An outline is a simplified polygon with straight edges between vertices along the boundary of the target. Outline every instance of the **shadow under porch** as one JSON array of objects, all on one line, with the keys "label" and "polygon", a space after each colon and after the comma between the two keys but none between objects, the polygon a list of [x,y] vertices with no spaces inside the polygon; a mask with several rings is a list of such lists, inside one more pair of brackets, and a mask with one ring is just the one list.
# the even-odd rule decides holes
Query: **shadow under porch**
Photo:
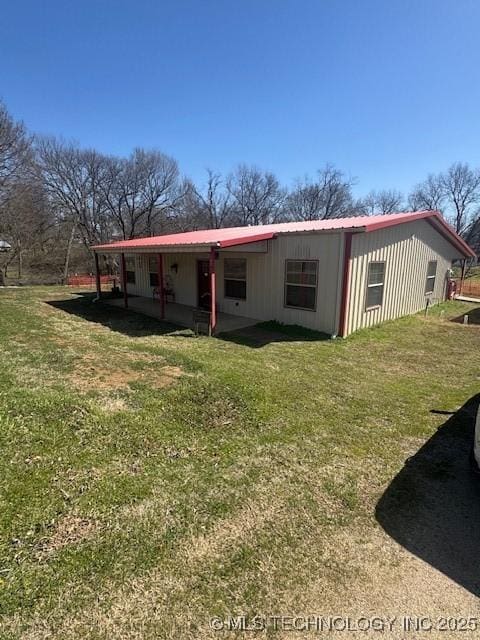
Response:
[{"label": "shadow under porch", "polygon": [[[142,296],[129,295],[128,300],[128,309],[161,320],[184,327],[193,328],[194,323],[193,318],[195,307],[177,303],[167,302],[164,307],[164,315],[162,319],[162,309],[159,300]],[[257,324],[260,320],[251,318],[229,314],[221,312],[217,312],[217,320],[215,332],[218,333],[233,331]],[[123,298],[110,299],[106,298],[101,301],[107,304],[117,307],[124,308],[124,302]]]}]

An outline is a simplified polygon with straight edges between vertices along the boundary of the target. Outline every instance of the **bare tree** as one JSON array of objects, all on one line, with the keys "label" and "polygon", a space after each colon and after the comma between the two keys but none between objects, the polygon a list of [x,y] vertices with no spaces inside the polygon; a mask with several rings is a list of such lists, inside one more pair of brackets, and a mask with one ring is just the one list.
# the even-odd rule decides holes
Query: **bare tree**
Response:
[{"label": "bare tree", "polygon": [[179,191],[179,173],[176,161],[158,151],[147,151],[137,148],[128,159],[109,158],[106,164],[107,168],[101,186],[104,201],[110,216],[115,222],[123,238],[131,238],[141,235],[154,235],[162,222],[162,218],[170,214],[181,195]]},{"label": "bare tree", "polygon": [[272,173],[262,171],[256,167],[242,164],[227,179],[227,188],[232,198],[233,204],[233,217],[238,225],[257,225],[278,222],[285,214],[284,207],[286,195],[285,190],[281,188],[277,179]]},{"label": "bare tree", "polygon": [[187,178],[183,178],[180,182],[178,188],[178,197],[175,198],[174,204],[169,213],[162,222],[162,226],[163,232],[181,232],[201,229],[207,226],[206,219],[199,198],[196,187],[191,180]]},{"label": "bare tree", "polygon": [[418,184],[409,195],[409,207],[413,210],[441,210],[445,201],[445,191],[443,182],[441,176],[432,174],[429,174],[426,180]]},{"label": "bare tree", "polygon": [[463,236],[465,240],[474,250],[479,257],[480,255],[480,210],[477,209],[475,213],[472,218],[472,220],[464,232]]},{"label": "bare tree", "polygon": [[472,220],[474,207],[480,200],[480,171],[476,169],[471,169],[468,164],[457,162],[450,166],[446,173],[441,174],[440,178],[446,200],[450,208],[451,220],[456,231],[461,234],[465,232]]},{"label": "bare tree", "polygon": [[401,192],[393,189],[377,191],[373,190],[364,198],[359,203],[359,207],[365,215],[386,215],[401,211],[403,206],[403,196]]},{"label": "bare tree", "polygon": [[5,272],[12,263],[17,262],[17,277],[22,279],[24,258],[27,253],[35,250],[44,240],[48,231],[54,225],[54,221],[48,208],[41,184],[32,180],[25,182],[17,181],[11,190],[10,195],[3,207],[0,225],[0,231],[2,238],[7,240],[12,248],[6,256],[3,265]]},{"label": "bare tree", "polygon": [[170,216],[166,224],[171,229],[177,231],[185,231],[206,228],[220,228],[231,225],[233,221],[233,199],[221,175],[209,169],[207,173],[207,183],[201,187],[196,187],[191,180],[184,178],[179,187],[180,196],[176,199]]},{"label": "bare tree", "polygon": [[[12,247],[6,259],[2,260],[2,266],[6,270],[10,262],[17,258],[19,271],[22,272],[22,260],[25,249],[26,233],[35,221],[30,214],[36,212],[35,205],[31,212],[23,206],[25,199],[24,195],[28,186],[26,180],[29,165],[31,161],[31,145],[30,140],[22,123],[17,122],[11,117],[3,103],[0,103],[0,233],[3,240],[7,240]],[[22,216],[23,212],[27,214],[30,224],[25,225]],[[0,273],[0,279],[3,283],[3,273]]]},{"label": "bare tree", "polygon": [[77,228],[86,246],[107,241],[111,238],[113,230],[104,195],[103,183],[107,178],[107,158],[94,150],[83,150],[74,145],[52,138],[39,138],[36,144],[38,170],[49,198],[53,210],[57,212],[61,223],[66,221]]},{"label": "bare tree", "polygon": [[415,209],[426,209],[442,211],[445,216],[452,224],[457,232],[465,237],[469,243],[476,244],[472,238],[476,237],[479,212],[478,205],[480,201],[480,170],[470,168],[468,164],[458,162],[451,165],[447,171],[439,174],[430,174],[425,181],[417,185],[409,196],[410,206]]},{"label": "bare tree", "polygon": [[6,199],[8,188],[18,179],[23,177],[25,169],[31,158],[31,149],[30,140],[22,123],[15,122],[8,112],[5,106],[0,101],[0,206]]},{"label": "bare tree", "polygon": [[207,181],[204,190],[195,189],[197,200],[196,206],[199,218],[204,221],[203,226],[210,228],[222,228],[231,224],[234,210],[232,193],[227,188],[220,174],[215,172],[207,168]]},{"label": "bare tree", "polygon": [[298,182],[287,198],[286,207],[288,216],[296,220],[313,220],[356,215],[352,194],[353,180],[346,178],[343,173],[331,165],[327,165],[322,169],[318,171],[317,180],[312,182],[307,178]]}]

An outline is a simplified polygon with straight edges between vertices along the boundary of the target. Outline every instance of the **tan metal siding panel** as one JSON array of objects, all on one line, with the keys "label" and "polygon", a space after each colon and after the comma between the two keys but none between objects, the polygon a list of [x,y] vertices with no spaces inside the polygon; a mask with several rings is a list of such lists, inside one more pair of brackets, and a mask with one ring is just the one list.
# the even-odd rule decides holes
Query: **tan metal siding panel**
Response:
[{"label": "tan metal siding panel", "polygon": [[[191,254],[180,253],[176,254],[164,254],[164,276],[170,280],[175,294],[175,299],[177,303],[193,306],[197,306],[197,260],[209,260],[209,253],[197,254]],[[176,272],[171,268],[173,264],[179,265]]]},{"label": "tan metal siding panel", "polygon": [[[176,302],[187,305],[196,306],[197,302],[197,260],[202,259],[208,259],[208,253],[201,254],[199,253],[194,254],[176,253],[174,254],[164,254],[163,258],[164,262],[164,274],[165,278],[170,280],[176,295]],[[130,294],[148,297],[151,297],[153,293],[153,288],[150,284],[149,273],[149,257],[153,255],[157,258],[158,254],[148,253],[134,255],[135,260],[136,280],[135,284],[128,284],[127,290]],[[177,264],[178,268],[177,272],[171,270],[171,265]]]},{"label": "tan metal siding panel", "polygon": [[[272,317],[282,322],[297,324],[326,332],[332,334],[337,332],[336,322],[337,310],[337,286],[340,257],[342,248],[341,243],[342,233],[319,235],[280,237],[277,242],[276,252],[272,254],[272,268],[271,273],[275,276],[277,292],[272,312]],[[316,312],[284,308],[284,278],[285,260],[290,258],[297,259],[318,259],[318,279]]]},{"label": "tan metal siding panel", "polygon": [[142,295],[151,296],[151,288],[147,287],[149,275],[148,272],[148,261],[145,266],[145,260],[148,260],[148,257],[144,255],[130,254],[126,253],[125,258],[133,258],[135,262],[135,284],[127,283],[127,292],[132,295]]},{"label": "tan metal siding panel", "polygon": [[[434,291],[432,298],[436,301],[445,299],[446,283],[446,274],[451,265],[452,260],[461,257],[457,250],[424,219],[368,233],[361,233],[353,235],[348,316],[348,334],[362,327],[369,327],[384,321],[417,312],[426,306],[425,286],[428,261],[437,259],[437,274]],[[366,311],[365,304],[368,264],[373,261],[385,261],[385,282],[383,303],[381,307]]]},{"label": "tan metal siding panel", "polygon": [[[220,259],[217,263],[217,293],[220,311],[265,320],[275,320],[288,324],[297,324],[331,334],[336,332],[337,280],[341,246],[340,242],[341,234],[334,234],[318,234],[282,236],[269,242],[269,249],[267,253],[254,255],[250,253],[234,252],[220,252]],[[286,259],[310,259],[318,261],[317,305],[315,312],[284,307],[284,285],[285,263]],[[247,299],[236,301],[224,297],[223,267],[225,257],[244,257],[247,262]]]}]

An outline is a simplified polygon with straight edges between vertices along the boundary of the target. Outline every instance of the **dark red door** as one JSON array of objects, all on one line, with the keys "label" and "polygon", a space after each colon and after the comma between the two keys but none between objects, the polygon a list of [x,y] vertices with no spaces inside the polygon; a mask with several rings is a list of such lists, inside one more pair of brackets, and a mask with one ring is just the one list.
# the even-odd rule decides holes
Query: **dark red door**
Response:
[{"label": "dark red door", "polygon": [[211,299],[210,288],[210,281],[209,260],[197,260],[197,280],[198,302],[198,306],[203,309],[210,310]]}]

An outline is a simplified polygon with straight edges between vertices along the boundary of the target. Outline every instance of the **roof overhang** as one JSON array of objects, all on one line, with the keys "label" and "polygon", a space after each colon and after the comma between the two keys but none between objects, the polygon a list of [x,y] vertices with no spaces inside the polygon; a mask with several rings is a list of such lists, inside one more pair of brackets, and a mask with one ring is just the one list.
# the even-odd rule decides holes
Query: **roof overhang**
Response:
[{"label": "roof overhang", "polygon": [[273,232],[268,232],[266,233],[260,233],[253,236],[251,235],[228,240],[223,240],[218,242],[217,245],[220,248],[224,248],[254,243],[272,239],[277,235]]},{"label": "roof overhang", "polygon": [[363,229],[367,233],[381,229],[417,220],[424,219],[438,232],[448,241],[460,251],[466,258],[471,257],[477,257],[472,248],[465,242],[445,220],[439,211],[422,211],[411,215],[407,218],[398,218],[396,221],[394,216],[385,216],[385,220],[366,225]]},{"label": "roof overhang", "polygon": [[126,240],[103,245],[96,245],[91,247],[94,252],[103,253],[148,253],[157,252],[161,253],[190,252],[199,252],[208,250],[212,248],[218,249],[235,247],[236,246],[254,244],[275,238],[276,233],[272,232],[251,235],[239,236],[232,239],[221,240],[216,242],[181,243],[175,244],[171,243],[163,245],[159,243],[150,244],[146,243],[139,244],[134,241]]},{"label": "roof overhang", "polygon": [[450,225],[440,215],[434,217],[428,218],[427,222],[433,226],[441,235],[461,252],[465,258],[476,258],[476,253],[463,239],[460,235],[456,233]]}]

